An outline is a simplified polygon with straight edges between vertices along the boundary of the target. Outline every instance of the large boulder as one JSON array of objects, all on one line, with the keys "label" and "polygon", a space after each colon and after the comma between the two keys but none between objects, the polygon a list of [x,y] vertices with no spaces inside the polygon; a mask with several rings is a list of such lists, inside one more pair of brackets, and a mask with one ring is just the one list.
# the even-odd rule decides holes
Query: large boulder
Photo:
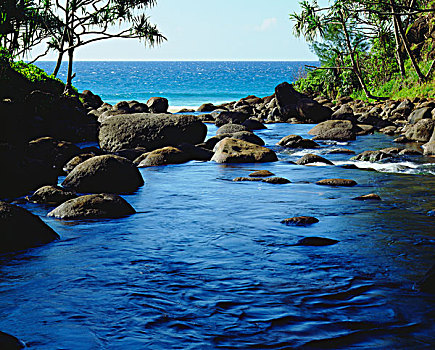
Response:
[{"label": "large boulder", "polygon": [[0,331],[0,349],[7,350],[18,350],[22,349],[26,347],[24,343],[22,342],[17,338],[9,334]]},{"label": "large boulder", "polygon": [[91,158],[76,166],[68,175],[65,179],[62,184],[64,188],[78,192],[87,193],[130,193],[135,191],[144,184],[143,178],[135,165],[130,161],[124,158],[113,155],[104,155]]},{"label": "large boulder", "polygon": [[282,117],[286,120],[293,117],[297,117],[298,115],[297,111],[296,106],[299,100],[305,96],[294,89],[292,85],[286,82],[284,82],[275,87],[275,98],[278,109]]},{"label": "large boulder", "polygon": [[255,130],[267,129],[267,128],[263,123],[258,120],[254,119],[246,119],[242,124],[242,125],[247,127],[248,129],[252,131]]},{"label": "large boulder", "polygon": [[359,127],[354,125],[351,121],[347,120],[328,120],[320,123],[311,129],[308,133],[311,135],[316,135],[315,140],[331,140],[342,141],[355,140],[357,132],[362,130]]},{"label": "large boulder", "polygon": [[48,243],[59,238],[59,236],[46,224],[37,216],[31,213],[25,209],[15,205],[0,201],[0,253],[26,249]]},{"label": "large boulder", "polygon": [[220,163],[245,163],[268,162],[273,162],[278,160],[275,152],[267,148],[244,141],[231,138],[225,138],[216,144],[214,151],[215,152],[211,160]]},{"label": "large boulder", "polygon": [[238,131],[240,132],[226,133],[221,133],[213,137],[212,137],[206,141],[204,147],[211,150],[214,148],[217,143],[227,137],[236,139],[256,144],[261,146],[265,146],[265,142],[260,137],[249,131]]},{"label": "large boulder", "polygon": [[133,214],[136,212],[129,203],[119,196],[114,194],[94,194],[92,195],[87,195],[72,199],[62,204],[50,212],[48,216],[60,219],[83,219],[106,218],[118,218]]},{"label": "large boulder", "polygon": [[100,147],[104,150],[110,152],[114,152],[123,149],[131,149],[139,147],[143,147],[151,151],[152,150],[168,146],[175,146],[184,142],[194,144],[198,144],[204,141],[207,131],[207,127],[196,116],[180,115],[173,115],[163,114],[159,115],[149,114],[132,114],[126,115],[114,116],[102,123],[100,127],[99,138]]},{"label": "large boulder", "polygon": [[205,103],[198,107],[197,112],[211,112],[218,108],[211,103]]},{"label": "large boulder", "polygon": [[168,101],[166,98],[162,97],[151,97],[147,102],[146,104],[148,107],[151,113],[167,113],[169,105]]},{"label": "large boulder", "polygon": [[319,123],[327,120],[331,118],[332,113],[333,113],[331,109],[327,107],[320,104],[312,99],[308,98],[304,98],[299,100],[296,107],[298,114],[299,119],[305,122],[310,122]]},{"label": "large boulder", "polygon": [[306,165],[316,163],[323,163],[329,165],[334,165],[332,162],[318,155],[312,154],[306,154],[298,160],[297,159],[296,164],[301,165]]},{"label": "large boulder", "polygon": [[435,125],[435,121],[431,119],[421,119],[409,128],[405,134],[405,137],[409,140],[413,141],[428,142],[430,139],[434,130]]}]

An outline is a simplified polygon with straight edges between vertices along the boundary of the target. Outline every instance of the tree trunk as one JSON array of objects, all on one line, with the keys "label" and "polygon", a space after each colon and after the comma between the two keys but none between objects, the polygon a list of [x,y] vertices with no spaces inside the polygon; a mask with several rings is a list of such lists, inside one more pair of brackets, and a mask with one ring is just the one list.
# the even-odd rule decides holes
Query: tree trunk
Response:
[{"label": "tree trunk", "polygon": [[343,32],[345,36],[346,45],[350,56],[354,73],[355,73],[362,88],[368,99],[373,97],[369,91],[365,83],[358,63],[354,55],[354,50],[353,50],[351,42],[350,37],[345,21],[343,17],[341,17],[341,25],[343,29]]},{"label": "tree trunk", "polygon": [[[396,50],[395,54],[400,71],[402,79],[406,76],[405,66],[404,63],[402,55],[400,49],[400,38],[399,34],[398,25],[396,20],[393,16],[394,31],[396,46]],[[394,9],[391,10],[394,12]]]},{"label": "tree trunk", "polygon": [[55,77],[57,77],[57,75],[60,69],[64,52],[62,51],[63,49],[62,47],[60,52],[59,50],[59,52],[58,57],[55,68],[52,74]]},{"label": "tree trunk", "polygon": [[396,6],[395,5],[394,0],[390,0],[390,4],[394,14],[393,15],[397,23],[398,28],[400,36],[405,47],[405,49],[419,78],[420,81],[422,82],[426,80],[426,78],[421,71],[415,58],[410,48],[403,26],[400,16],[399,17],[396,13],[395,15],[395,10]]}]

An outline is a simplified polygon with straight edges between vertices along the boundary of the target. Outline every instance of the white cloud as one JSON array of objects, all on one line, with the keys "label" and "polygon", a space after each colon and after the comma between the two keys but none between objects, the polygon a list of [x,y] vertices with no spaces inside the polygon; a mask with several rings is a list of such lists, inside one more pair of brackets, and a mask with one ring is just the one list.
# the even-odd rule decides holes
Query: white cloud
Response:
[{"label": "white cloud", "polygon": [[277,22],[277,18],[265,18],[260,26],[255,26],[255,30],[263,32],[268,30],[275,26]]}]

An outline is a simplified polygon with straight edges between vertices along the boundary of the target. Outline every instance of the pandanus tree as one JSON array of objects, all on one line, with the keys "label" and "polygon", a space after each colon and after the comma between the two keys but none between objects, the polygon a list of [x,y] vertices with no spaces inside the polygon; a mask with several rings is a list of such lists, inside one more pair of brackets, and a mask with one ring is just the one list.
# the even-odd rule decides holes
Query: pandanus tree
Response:
[{"label": "pandanus tree", "polygon": [[50,5],[48,1],[26,0],[0,0],[0,46],[5,50],[11,58],[22,56],[32,49],[34,46],[39,44],[51,36],[51,29],[56,27],[58,24],[56,17],[51,15],[49,7]]},{"label": "pandanus tree", "polygon": [[150,23],[149,18],[145,15],[144,10],[155,5],[156,0],[55,0],[55,5],[51,10],[53,15],[57,16],[61,24],[53,33],[49,46],[58,51],[58,60],[53,75],[57,75],[65,52],[68,57],[68,66],[66,84],[66,90],[70,91],[72,86],[74,53],[77,48],[99,41],[116,38],[134,38],[143,41],[145,45],[153,46],[167,39],[158,31],[156,26]]},{"label": "pandanus tree", "polygon": [[370,37],[376,35],[375,28],[362,22],[360,8],[358,2],[345,0],[337,0],[330,6],[321,8],[315,0],[311,2],[307,1],[301,1],[302,12],[300,14],[294,13],[289,16],[294,23],[294,32],[297,37],[303,36],[309,42],[314,42],[316,38],[325,39],[328,33],[332,30],[339,32],[343,39],[343,56],[349,58],[350,66],[328,67],[323,67],[326,69],[349,69],[354,73],[360,86],[368,98],[382,99],[372,95],[368,88],[360,62],[360,55],[364,50]]}]

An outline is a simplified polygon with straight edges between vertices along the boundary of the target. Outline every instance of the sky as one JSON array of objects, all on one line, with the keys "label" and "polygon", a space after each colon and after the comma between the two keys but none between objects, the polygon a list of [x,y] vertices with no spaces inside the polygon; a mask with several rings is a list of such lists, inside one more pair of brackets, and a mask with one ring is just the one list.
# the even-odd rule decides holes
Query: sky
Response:
[{"label": "sky", "polygon": [[[289,14],[299,10],[299,0],[224,0],[216,1],[194,0],[159,0],[154,8],[147,10],[150,20],[168,40],[153,48],[145,48],[143,44],[134,39],[112,39],[91,44],[76,50],[76,60],[132,60],[136,61],[147,60],[266,60],[291,61],[316,61],[317,57],[310,51],[309,46],[303,39],[297,38],[292,33],[292,23],[289,19]],[[43,60],[56,60],[56,54],[47,55]]]}]

